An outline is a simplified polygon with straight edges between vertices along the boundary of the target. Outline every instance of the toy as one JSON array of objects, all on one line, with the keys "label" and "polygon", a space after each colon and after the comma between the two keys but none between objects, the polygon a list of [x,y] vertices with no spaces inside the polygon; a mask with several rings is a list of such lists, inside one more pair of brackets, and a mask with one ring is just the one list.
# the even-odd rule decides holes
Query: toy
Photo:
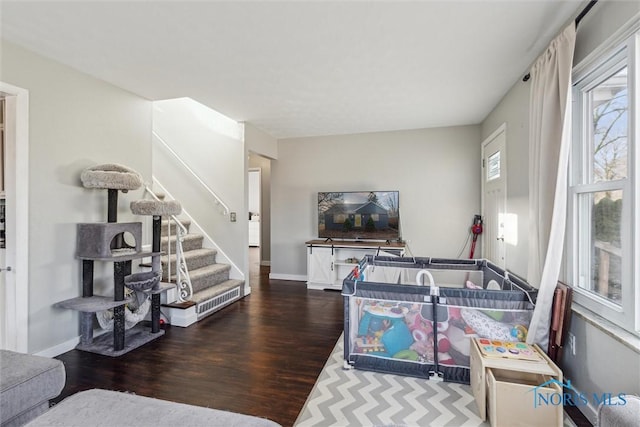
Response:
[{"label": "toy", "polygon": [[512,335],[512,326],[506,323],[500,322],[489,316],[477,309],[463,308],[461,310],[461,314],[466,323],[473,328],[479,337],[487,338],[505,341],[518,341],[519,339],[517,335]]},{"label": "toy", "polygon": [[408,350],[411,345],[414,341],[411,333],[404,321],[404,316],[405,310],[396,304],[392,304],[376,301],[373,301],[363,304],[363,313],[360,321],[356,343],[361,352],[390,357],[403,350]]},{"label": "toy", "polygon": [[[450,353],[451,345],[448,335],[448,331],[450,326],[450,307],[440,305],[436,307],[436,316],[437,320],[436,325],[436,333],[435,335],[437,339],[438,362],[442,364],[447,364],[451,365],[455,364],[454,359]],[[424,305],[421,310],[421,315],[433,326],[433,305]],[[434,333],[432,332],[429,339],[433,340]]]},{"label": "toy", "polygon": [[526,340],[527,332],[528,334],[527,328],[523,325],[515,325],[511,330],[511,336],[517,339],[518,341],[523,342]]},{"label": "toy", "polygon": [[420,358],[419,354],[416,351],[408,349],[406,350],[402,350],[398,352],[393,355],[393,358],[398,359],[410,360],[414,361],[418,361]]}]

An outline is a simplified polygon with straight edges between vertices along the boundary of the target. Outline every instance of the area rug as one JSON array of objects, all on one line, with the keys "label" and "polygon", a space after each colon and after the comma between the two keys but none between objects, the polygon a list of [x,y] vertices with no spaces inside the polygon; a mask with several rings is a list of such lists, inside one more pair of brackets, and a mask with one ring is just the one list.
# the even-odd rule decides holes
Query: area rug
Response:
[{"label": "area rug", "polygon": [[[342,335],[338,340],[303,407],[294,425],[298,427],[343,427],[362,426],[434,427],[447,426],[456,427],[489,426],[489,422],[484,422],[480,419],[470,386],[461,384],[428,380],[402,376],[349,369],[343,369],[343,353],[344,343]],[[564,426],[576,426],[565,414]]]},{"label": "area rug", "polygon": [[480,419],[470,386],[461,384],[426,380],[417,378],[349,369],[343,370],[343,338],[340,337],[294,425],[300,427],[393,426],[421,427],[426,426],[489,426],[489,422],[484,422]]}]

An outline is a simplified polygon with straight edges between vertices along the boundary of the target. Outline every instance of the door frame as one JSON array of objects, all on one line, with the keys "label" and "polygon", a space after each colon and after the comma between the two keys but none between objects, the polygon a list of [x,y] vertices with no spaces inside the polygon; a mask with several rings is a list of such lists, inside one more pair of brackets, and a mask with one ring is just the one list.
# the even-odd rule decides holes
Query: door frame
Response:
[{"label": "door frame", "polygon": [[5,133],[5,168],[6,226],[6,266],[11,266],[12,270],[5,272],[5,283],[7,291],[7,306],[11,300],[14,307],[7,307],[7,316],[6,329],[15,333],[7,336],[7,349],[28,353],[29,285],[29,185],[29,91],[0,81],[0,93],[5,99],[7,126]]},{"label": "door frame", "polygon": [[[504,178],[504,203],[505,215],[507,210],[507,191],[508,187],[507,162],[507,142],[506,138],[507,128],[507,124],[503,123],[482,142],[481,147],[481,201],[481,213],[482,217],[486,222],[485,199],[485,194],[486,172],[484,162],[486,147],[502,133],[504,133],[504,148],[501,154],[501,168],[500,173]],[[486,254],[488,254],[488,250],[487,246],[491,237],[485,234],[482,240],[482,254],[486,259]],[[503,239],[504,267],[506,270],[507,260],[507,256],[506,245]],[[502,158],[504,158],[504,163],[502,163]]]}]

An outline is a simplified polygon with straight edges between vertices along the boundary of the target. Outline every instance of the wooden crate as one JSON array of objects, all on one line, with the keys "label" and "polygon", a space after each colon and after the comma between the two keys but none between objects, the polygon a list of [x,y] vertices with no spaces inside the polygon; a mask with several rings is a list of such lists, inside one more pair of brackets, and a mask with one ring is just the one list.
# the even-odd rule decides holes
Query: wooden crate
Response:
[{"label": "wooden crate", "polygon": [[[492,426],[562,426],[563,418],[563,409],[562,404],[555,405],[562,396],[562,372],[546,355],[538,346],[533,346],[541,356],[539,361],[519,360],[484,356],[480,349],[477,338],[472,338],[471,343],[470,363],[471,371],[471,388],[478,407],[480,419],[486,420],[488,415]],[[536,394],[545,394],[559,393],[553,403],[536,405]],[[546,386],[538,387],[550,380],[556,380]]]},{"label": "wooden crate", "polygon": [[547,386],[538,387],[552,378],[548,376],[518,371],[487,368],[487,400],[489,421],[492,427],[501,426],[521,427],[528,426],[561,426],[563,419],[563,408],[562,403],[549,405],[542,402],[536,402],[536,394],[548,395],[552,394],[561,399],[563,391],[560,385],[552,383]]}]

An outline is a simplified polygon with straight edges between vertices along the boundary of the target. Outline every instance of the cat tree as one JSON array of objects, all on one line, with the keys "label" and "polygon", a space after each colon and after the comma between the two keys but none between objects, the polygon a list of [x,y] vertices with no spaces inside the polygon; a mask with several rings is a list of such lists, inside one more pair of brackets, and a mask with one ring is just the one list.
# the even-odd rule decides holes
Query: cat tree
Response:
[{"label": "cat tree", "polygon": [[[86,169],[80,176],[85,188],[106,189],[108,193],[107,223],[77,223],[77,256],[82,262],[82,296],[57,303],[58,307],[80,311],[80,342],[76,349],[111,356],[120,356],[163,335],[165,330],[160,329],[160,293],[175,287],[175,284],[161,282],[160,245],[161,215],[178,215],[181,211],[180,203],[173,201],[142,200],[131,202],[131,209],[134,214],[153,216],[153,240],[151,253],[141,251],[142,231],[142,222],[117,223],[118,191],[126,192],[140,188],[143,184],[142,177],[133,170],[121,165],[107,164]],[[96,261],[113,263],[113,297],[98,296],[93,294],[94,274],[94,265]],[[151,299],[151,328],[140,324],[129,307],[137,309],[145,305]],[[132,260],[152,257],[152,271],[131,273]],[[106,312],[110,318],[107,323],[113,334],[106,333],[94,338],[93,329],[95,316],[103,326]],[[135,242],[131,245],[125,241],[126,232]],[[125,297],[125,287],[133,291],[131,297]],[[144,317],[147,312],[142,312],[136,317]]]}]

